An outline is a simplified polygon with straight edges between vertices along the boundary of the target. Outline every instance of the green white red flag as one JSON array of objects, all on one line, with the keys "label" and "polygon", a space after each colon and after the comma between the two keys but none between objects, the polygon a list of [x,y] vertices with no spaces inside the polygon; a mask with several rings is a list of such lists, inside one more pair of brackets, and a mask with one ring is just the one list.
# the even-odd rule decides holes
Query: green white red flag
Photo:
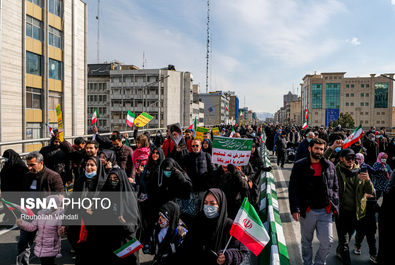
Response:
[{"label": "green white red flag", "polygon": [[127,119],[126,117],[126,122],[129,127],[133,127],[134,122],[135,118],[135,113],[133,113],[129,110],[128,109]]},{"label": "green white red flag", "polygon": [[116,255],[121,258],[124,258],[132,254],[142,248],[143,246],[137,239],[133,239],[118,249],[113,252]]},{"label": "green white red flag", "polygon": [[307,125],[308,117],[308,109],[306,109],[305,112],[306,112],[305,115],[305,121],[302,127],[303,131],[304,130],[307,128],[308,124]]},{"label": "green white red flag", "polygon": [[265,143],[266,137],[265,132],[263,131],[259,138],[263,145]]},{"label": "green white red flag", "polygon": [[23,208],[19,205],[5,200],[6,199],[1,198],[1,200],[5,205],[8,209],[15,213],[16,211],[19,215],[21,214],[25,214],[29,216],[33,216],[35,215],[33,211],[31,209],[27,209]]},{"label": "green white red flag", "polygon": [[229,137],[233,137],[235,133],[234,127],[232,127],[232,130]]},{"label": "green white red flag", "polygon": [[245,197],[243,202],[234,221],[230,231],[230,236],[234,237],[244,245],[252,252],[253,252],[257,257],[270,240],[270,238],[267,232],[258,215],[252,205],[248,201]]},{"label": "green white red flag", "polygon": [[361,125],[359,125],[350,136],[347,137],[343,144],[343,149],[345,149],[349,147],[353,144],[359,141],[359,139],[361,139],[363,135],[363,131]]},{"label": "green white red flag", "polygon": [[99,118],[99,115],[97,110],[95,107],[94,112],[92,116],[91,125],[95,124],[96,123],[98,118]]}]

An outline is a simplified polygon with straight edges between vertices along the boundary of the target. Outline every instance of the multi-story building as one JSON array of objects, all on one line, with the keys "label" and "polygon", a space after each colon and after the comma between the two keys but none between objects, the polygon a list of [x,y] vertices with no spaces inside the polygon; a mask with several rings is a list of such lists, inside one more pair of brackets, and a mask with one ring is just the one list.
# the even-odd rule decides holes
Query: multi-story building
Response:
[{"label": "multi-story building", "polygon": [[[55,109],[56,105],[61,104],[65,136],[83,135],[86,130],[85,116],[86,112],[86,37],[87,26],[86,14],[87,10],[85,2],[78,0],[23,0],[19,1],[11,0],[1,0],[0,17],[1,23],[0,30],[0,142],[14,141],[25,139],[37,139],[49,136],[46,124],[56,127],[57,119]],[[41,147],[41,143],[27,145],[7,146],[3,148],[14,148],[17,152],[37,150]]]},{"label": "multi-story building", "polygon": [[193,119],[194,121],[196,115],[197,119],[197,126],[203,127],[204,125],[204,104],[199,97],[200,89],[200,85],[196,84],[194,84],[193,87]]},{"label": "multi-story building", "polygon": [[228,113],[229,107],[229,101],[230,97],[228,93],[221,91],[215,91],[217,92],[212,92],[199,94],[199,97],[204,104],[205,111],[204,114],[204,125],[209,126],[221,124],[228,124],[229,117]]},{"label": "multi-story building", "polygon": [[229,115],[230,123],[233,124],[239,124],[239,97],[234,94],[230,96],[229,107]]},{"label": "multi-story building", "polygon": [[[192,86],[193,78],[191,73],[166,69],[139,69],[133,65],[122,65],[118,63],[113,63],[107,66],[109,74],[105,73],[105,77],[100,77],[93,75],[89,75],[89,83],[103,84],[102,90],[96,91],[89,90],[88,98],[89,102],[88,108],[90,117],[96,107],[99,113],[99,118],[98,125],[108,130],[126,130],[130,129],[126,124],[126,117],[129,110],[137,116],[143,112],[149,113],[154,118],[145,128],[162,128],[169,124],[180,122],[184,126],[189,126],[193,121],[193,107],[198,111],[199,107],[193,104],[193,91]],[[102,107],[103,119],[100,113],[100,105]],[[86,123],[90,124],[90,118],[88,118]],[[89,65],[90,68],[96,65]]]},{"label": "multi-story building", "polygon": [[[319,126],[323,125],[328,126],[331,121],[338,119],[340,113],[346,113],[351,115],[356,125],[361,124],[365,129],[371,126],[391,128],[392,124],[392,112],[393,82],[389,79],[385,77],[372,74],[368,77],[345,77],[345,72],[334,72],[330,73],[326,73],[307,75],[303,78],[301,99],[302,97],[302,110],[309,109],[309,120],[308,122],[310,126]],[[394,74],[385,74],[391,78],[395,77]]]},{"label": "multi-story building", "polygon": [[300,125],[302,124],[301,115],[301,99],[300,97],[295,101],[289,102],[289,124],[292,125]]}]

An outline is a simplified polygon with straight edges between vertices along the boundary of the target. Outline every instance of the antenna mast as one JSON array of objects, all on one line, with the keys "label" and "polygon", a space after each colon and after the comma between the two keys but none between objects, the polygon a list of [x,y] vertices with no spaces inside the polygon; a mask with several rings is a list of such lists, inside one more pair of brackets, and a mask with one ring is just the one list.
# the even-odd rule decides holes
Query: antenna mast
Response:
[{"label": "antenna mast", "polygon": [[100,25],[99,21],[100,22],[99,18],[100,12],[100,0],[98,0],[97,9],[97,14],[96,18],[97,22],[97,63],[100,63]]},{"label": "antenna mast", "polygon": [[206,52],[206,93],[208,93],[209,83],[209,62],[210,44],[210,33],[209,29],[210,15],[210,6],[209,1],[211,0],[207,0],[207,35]]}]

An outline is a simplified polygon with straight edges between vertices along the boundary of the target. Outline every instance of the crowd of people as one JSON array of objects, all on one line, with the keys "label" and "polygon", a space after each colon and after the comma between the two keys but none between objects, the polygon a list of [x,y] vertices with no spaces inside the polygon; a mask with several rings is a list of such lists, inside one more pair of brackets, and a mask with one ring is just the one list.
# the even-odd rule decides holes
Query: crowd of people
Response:
[{"label": "crowd of people", "polygon": [[[350,130],[345,130],[338,126],[334,128],[315,127],[303,130],[299,127],[285,127],[272,125],[265,128],[267,139],[266,144],[273,153],[277,155],[277,165],[283,168],[288,149],[297,149],[291,173],[289,185],[289,199],[290,209],[294,220],[300,222],[302,258],[305,265],[318,264],[325,264],[333,243],[332,220],[335,220],[338,242],[335,255],[346,265],[351,264],[351,257],[349,247],[350,240],[355,236],[355,243],[352,249],[353,255],[361,255],[361,244],[365,236],[369,247],[370,262],[374,264],[393,264],[389,244],[395,234],[395,230],[391,224],[393,210],[395,189],[395,176],[393,172],[395,165],[395,138],[390,139],[384,128],[377,129],[372,127],[360,137],[355,138]],[[320,243],[314,258],[312,244],[314,231]],[[376,246],[377,219],[379,244],[378,250]],[[352,139],[352,145],[347,144]]]},{"label": "crowd of people", "polygon": [[[169,127],[165,136],[159,131],[154,135],[136,130],[132,138],[115,130],[109,137],[101,136],[95,126],[92,139],[76,138],[72,144],[66,140],[61,141],[56,130],[48,146],[26,155],[26,164],[14,150],[8,149],[3,153],[4,165],[1,171],[1,193],[23,191],[31,193],[44,192],[57,201],[64,196],[78,194],[82,197],[87,197],[105,192],[119,192],[123,195],[115,204],[109,218],[119,225],[90,225],[89,221],[99,217],[99,214],[90,208],[83,212],[83,222],[65,226],[62,222],[48,222],[39,218],[31,222],[18,218],[15,223],[21,228],[17,246],[16,264],[29,264],[31,247],[35,242],[34,253],[40,259],[42,264],[55,264],[55,258],[61,254],[61,237],[67,237],[72,249],[76,264],[139,264],[138,252],[125,258],[120,258],[113,253],[132,239],[138,239],[143,245],[143,252],[154,256],[153,264],[240,264],[248,252],[247,248],[234,238],[230,239],[229,230],[244,198],[247,197],[252,205],[258,209],[258,204],[262,171],[270,171],[271,167],[265,167],[258,147],[261,143],[258,136],[262,136],[262,127],[252,126],[220,126],[220,134],[227,137],[252,138],[253,142],[249,164],[241,167],[232,165],[220,166],[213,164],[211,159],[212,141],[212,132],[204,134],[203,140],[194,138],[194,132],[190,130],[183,130],[176,124]],[[56,215],[60,209],[44,209],[34,213],[38,215]],[[11,211],[6,211],[4,222],[12,223],[16,219]]]}]

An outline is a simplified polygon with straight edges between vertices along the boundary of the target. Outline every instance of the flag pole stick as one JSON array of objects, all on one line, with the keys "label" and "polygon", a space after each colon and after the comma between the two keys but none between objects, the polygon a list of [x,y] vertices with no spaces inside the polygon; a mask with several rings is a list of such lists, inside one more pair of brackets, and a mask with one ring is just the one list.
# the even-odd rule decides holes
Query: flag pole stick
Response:
[{"label": "flag pole stick", "polygon": [[223,254],[227,249],[229,244],[232,238],[232,236],[231,236],[228,241],[223,251]]},{"label": "flag pole stick", "polygon": [[16,219],[18,219],[14,212],[15,211],[10,210],[13,214]]}]

